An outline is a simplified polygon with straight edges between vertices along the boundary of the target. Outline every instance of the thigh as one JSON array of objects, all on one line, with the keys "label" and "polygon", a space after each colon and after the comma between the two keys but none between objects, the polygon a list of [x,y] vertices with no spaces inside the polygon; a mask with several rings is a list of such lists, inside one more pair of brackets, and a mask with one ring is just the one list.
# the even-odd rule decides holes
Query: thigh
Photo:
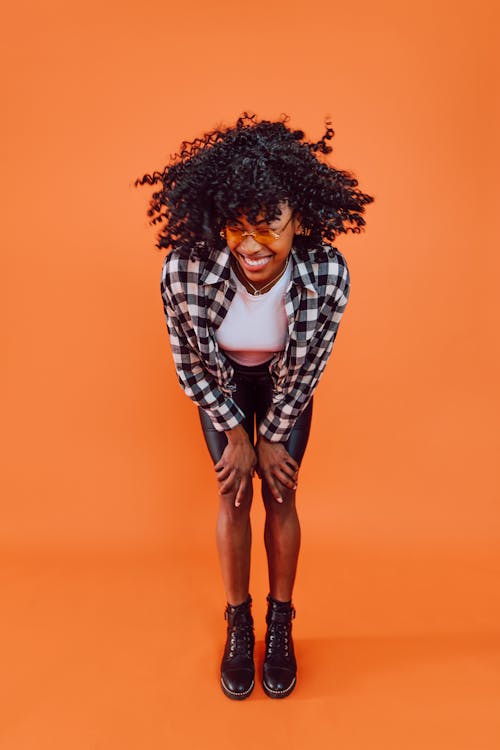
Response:
[{"label": "thigh", "polygon": [[224,432],[218,431],[215,428],[208,414],[200,407],[198,407],[198,413],[205,441],[214,465],[219,461],[227,444],[227,439]]},{"label": "thigh", "polygon": [[300,466],[306,449],[309,437],[313,410],[313,396],[305,409],[299,416],[285,445],[288,452],[297,462]]}]

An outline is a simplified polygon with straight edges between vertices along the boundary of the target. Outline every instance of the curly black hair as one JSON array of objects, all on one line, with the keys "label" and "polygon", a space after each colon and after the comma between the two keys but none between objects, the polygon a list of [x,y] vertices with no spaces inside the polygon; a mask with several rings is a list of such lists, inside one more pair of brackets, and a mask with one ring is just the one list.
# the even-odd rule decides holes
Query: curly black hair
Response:
[{"label": "curly black hair", "polygon": [[170,163],[161,172],[155,171],[135,181],[134,186],[161,183],[162,189],[153,193],[147,215],[151,217],[150,224],[166,222],[158,237],[157,248],[175,248],[185,257],[206,258],[226,245],[219,233],[228,222],[235,222],[242,214],[253,224],[260,214],[269,223],[280,216],[279,203],[286,202],[301,218],[301,234],[294,237],[294,247],[303,259],[312,252],[322,253],[324,244],[332,243],[338,234],[350,232],[359,233],[366,222],[362,215],[365,205],[373,201],[373,197],[356,189],[358,182],[349,172],[338,170],[318,158],[318,154],[328,155],[333,149],[327,142],[335,136],[329,120],[325,121],[326,132],[317,143],[306,141],[303,130],[292,130],[287,125],[289,115],[282,115],[278,121],[258,120],[255,115],[244,112],[234,126],[220,127],[192,141],[183,141],[178,154],[170,156]]}]

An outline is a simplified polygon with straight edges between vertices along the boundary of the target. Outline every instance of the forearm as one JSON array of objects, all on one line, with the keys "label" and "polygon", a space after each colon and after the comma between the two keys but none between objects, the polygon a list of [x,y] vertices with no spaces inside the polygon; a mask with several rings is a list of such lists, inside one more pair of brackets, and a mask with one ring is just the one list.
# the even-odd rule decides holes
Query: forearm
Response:
[{"label": "forearm", "polygon": [[225,430],[225,434],[228,440],[228,442],[234,445],[241,444],[245,444],[250,441],[248,434],[242,424],[240,423],[234,429]]},{"label": "forearm", "polygon": [[215,379],[204,367],[199,353],[194,347],[179,322],[172,308],[164,301],[166,319],[173,359],[178,381],[185,394],[200,407],[210,415],[214,428],[218,431],[230,431],[237,428],[243,422],[244,414],[231,397],[222,391]]}]

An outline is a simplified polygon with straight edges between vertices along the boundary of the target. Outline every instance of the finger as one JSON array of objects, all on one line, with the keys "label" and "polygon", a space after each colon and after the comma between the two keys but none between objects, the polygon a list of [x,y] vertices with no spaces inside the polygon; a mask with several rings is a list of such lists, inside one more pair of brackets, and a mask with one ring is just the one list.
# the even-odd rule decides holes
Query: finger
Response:
[{"label": "finger", "polygon": [[290,478],[280,467],[274,468],[274,477],[282,484],[290,489],[296,489],[297,484],[294,478]]},{"label": "finger", "polygon": [[239,507],[244,498],[245,494],[248,485],[249,477],[244,475],[241,480],[238,488],[236,493],[235,502],[235,507]]},{"label": "finger", "polygon": [[297,478],[298,472],[294,469],[285,461],[282,461],[276,465],[275,469],[281,472],[290,480],[295,483]]},{"label": "finger", "polygon": [[223,468],[225,464],[224,457],[224,450],[220,458],[216,464],[214,466],[215,470],[218,471]]},{"label": "finger", "polygon": [[238,479],[236,472],[232,472],[228,478],[225,481],[219,482],[219,494],[225,494],[231,491],[233,492]]},{"label": "finger", "polygon": [[232,470],[230,466],[224,466],[222,467],[217,472],[217,480],[220,482],[226,480],[230,475],[232,471]]},{"label": "finger", "polygon": [[281,471],[288,477],[292,479],[295,477],[296,473],[297,473],[295,469],[294,469],[285,462],[280,462],[282,463],[277,464],[277,468]]},{"label": "finger", "polygon": [[271,493],[278,503],[282,503],[283,499],[272,475],[268,471],[265,475],[265,479],[270,489]]},{"label": "finger", "polygon": [[221,497],[229,495],[234,496],[234,494],[237,488],[234,483],[227,483],[223,486],[219,486],[219,496]]},{"label": "finger", "polygon": [[288,453],[285,459],[286,464],[290,465],[292,468],[294,472],[298,472],[299,468],[299,465]]}]

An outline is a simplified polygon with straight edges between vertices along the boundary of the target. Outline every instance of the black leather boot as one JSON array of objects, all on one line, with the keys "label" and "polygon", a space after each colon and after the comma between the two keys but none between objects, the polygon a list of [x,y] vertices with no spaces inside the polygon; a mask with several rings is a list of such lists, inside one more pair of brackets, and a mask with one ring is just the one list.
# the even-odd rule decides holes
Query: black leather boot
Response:
[{"label": "black leather boot", "polygon": [[291,630],[292,626],[291,620],[295,617],[295,610],[290,602],[280,602],[272,598],[269,593],[267,598],[268,604],[268,609],[266,617],[267,629],[265,641],[266,647],[263,670],[263,688],[266,694],[273,698],[283,698],[289,695],[295,687],[297,667],[295,656]]},{"label": "black leather boot", "polygon": [[224,614],[227,621],[227,636],[224,653],[221,665],[221,683],[222,689],[226,696],[232,699],[239,700],[247,698],[251,693],[254,687],[255,669],[253,655],[255,641],[253,618],[251,612],[252,597],[249,595],[246,601],[239,605],[233,606],[228,603]]}]

